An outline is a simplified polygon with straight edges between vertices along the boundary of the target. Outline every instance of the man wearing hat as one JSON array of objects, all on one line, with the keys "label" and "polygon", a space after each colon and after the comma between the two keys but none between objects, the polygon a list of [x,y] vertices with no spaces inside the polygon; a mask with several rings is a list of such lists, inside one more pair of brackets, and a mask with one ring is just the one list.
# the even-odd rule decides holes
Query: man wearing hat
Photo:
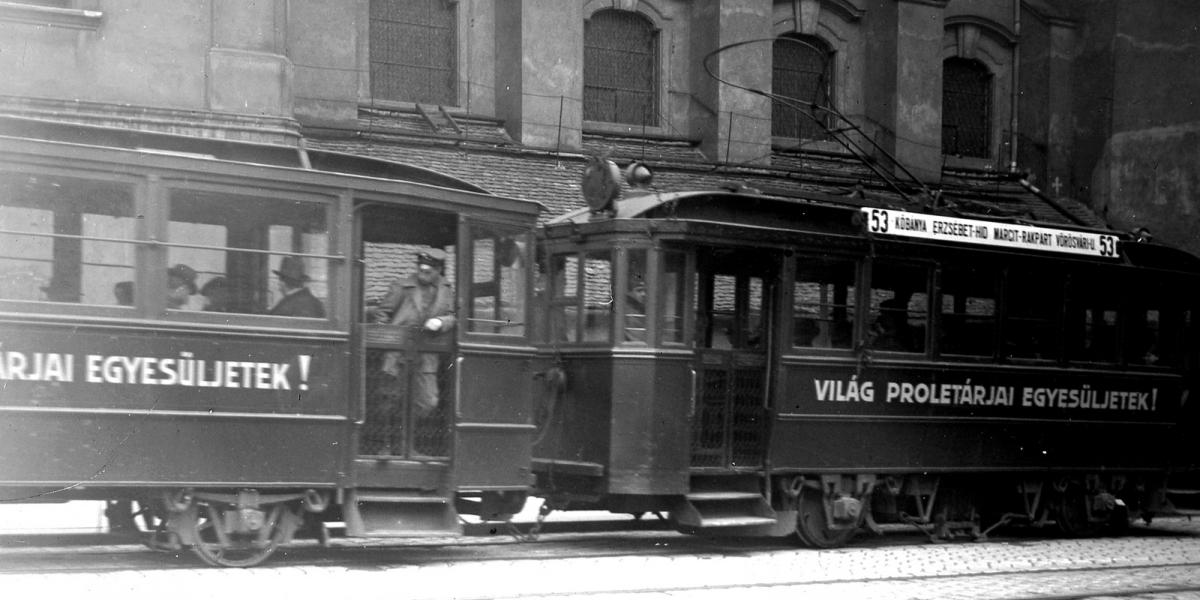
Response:
[{"label": "man wearing hat", "polygon": [[[452,331],[456,323],[454,312],[455,302],[452,287],[443,277],[444,257],[430,252],[421,252],[416,255],[417,273],[409,278],[395,281],[375,311],[374,322],[389,323],[407,328],[418,327],[428,335],[444,335]],[[427,415],[437,407],[439,396],[437,380],[439,357],[436,353],[421,353],[418,358],[413,378],[413,402],[419,416]],[[401,352],[389,352],[384,355],[382,370],[394,376],[400,376],[403,357]]]},{"label": "man wearing hat", "polygon": [[198,291],[196,283],[197,272],[189,266],[181,263],[169,268],[167,272],[168,280],[167,307],[172,309],[200,311],[204,309],[206,303],[203,296],[198,295]]},{"label": "man wearing hat", "polygon": [[282,259],[279,270],[273,271],[280,281],[280,291],[283,295],[280,301],[269,311],[270,315],[315,318],[325,318],[325,311],[322,302],[313,295],[306,285],[309,279],[305,272],[303,264],[300,258],[293,256],[286,256]]}]

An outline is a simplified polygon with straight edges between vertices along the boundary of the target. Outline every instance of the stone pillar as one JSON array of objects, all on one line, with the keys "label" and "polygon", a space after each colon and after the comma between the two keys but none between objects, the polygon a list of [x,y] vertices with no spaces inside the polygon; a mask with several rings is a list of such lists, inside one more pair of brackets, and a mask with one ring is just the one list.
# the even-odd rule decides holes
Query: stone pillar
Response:
[{"label": "stone pillar", "polygon": [[212,0],[212,40],[207,59],[206,95],[209,108],[214,111],[262,116],[280,116],[291,117],[293,108],[292,89],[292,64],[282,52],[283,45],[285,2],[281,0],[248,3],[235,0]]},{"label": "stone pillar", "polygon": [[[866,91],[868,120],[875,127],[874,140],[909,171],[926,183],[938,183],[941,175],[942,46],[946,0],[873,0],[866,14],[868,37],[868,59]],[[885,157],[880,156],[881,164],[888,164]]]},{"label": "stone pillar", "polygon": [[1074,138],[1072,86],[1068,84],[1072,79],[1072,68],[1074,49],[1077,42],[1075,22],[1051,19],[1048,29],[1049,45],[1048,68],[1047,104],[1048,118],[1046,168],[1046,181],[1041,185],[1048,188],[1054,196],[1073,196],[1076,186],[1071,177],[1071,164]]},{"label": "stone pillar", "polygon": [[697,133],[701,139],[701,151],[714,162],[768,164],[771,150],[771,108],[769,99],[733,86],[721,84],[707,74],[701,61],[718,48],[748,40],[765,40],[723,51],[711,57],[708,63],[710,69],[717,77],[740,86],[766,91],[771,89],[772,0],[713,0],[693,4],[692,36],[695,97],[705,114],[695,120]]},{"label": "stone pillar", "polygon": [[349,0],[333,3],[322,0],[286,0],[287,14],[286,47],[288,56],[294,64],[295,117],[306,125],[324,125],[336,127],[354,127],[357,118],[359,97],[369,97],[366,61],[369,37],[369,0]]},{"label": "stone pillar", "polygon": [[576,151],[582,147],[582,117],[583,19],[581,2],[554,0],[496,0],[495,16],[496,20],[496,112],[513,138],[528,146]]}]

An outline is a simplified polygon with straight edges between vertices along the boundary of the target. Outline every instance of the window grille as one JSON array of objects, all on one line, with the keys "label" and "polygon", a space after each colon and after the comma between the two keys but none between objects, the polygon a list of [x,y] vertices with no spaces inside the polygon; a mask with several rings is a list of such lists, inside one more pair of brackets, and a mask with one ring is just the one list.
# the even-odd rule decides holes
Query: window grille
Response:
[{"label": "window grille", "polygon": [[992,77],[985,66],[977,61],[951,57],[943,63],[943,115],[942,138],[943,154],[986,158],[990,156],[991,105]]},{"label": "window grille", "polygon": [[812,36],[789,36],[776,39],[772,52],[772,90],[774,94],[799,101],[795,103],[772,102],[772,136],[802,139],[828,139],[827,127],[831,124],[829,113],[813,109],[808,103],[824,106],[831,106],[830,93],[832,54],[825,43]]},{"label": "window grille", "polygon": [[658,127],[658,87],[657,56],[658,36],[651,22],[634,13],[616,10],[605,10],[595,13],[585,24],[584,57],[584,120]]},{"label": "window grille", "polygon": [[369,28],[371,93],[374,100],[426,103],[441,105],[457,105],[456,3],[445,0],[371,0]]}]

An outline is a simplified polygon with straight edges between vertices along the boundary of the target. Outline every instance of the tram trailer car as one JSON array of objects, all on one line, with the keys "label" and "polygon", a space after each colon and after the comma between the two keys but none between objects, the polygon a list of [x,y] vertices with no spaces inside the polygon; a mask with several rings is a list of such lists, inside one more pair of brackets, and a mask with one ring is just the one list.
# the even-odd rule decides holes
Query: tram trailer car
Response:
[{"label": "tram trailer car", "polygon": [[1196,512],[1195,483],[1196,402],[1186,402],[1196,383],[1200,261],[1189,254],[1125,234],[941,211],[856,205],[839,196],[788,198],[724,191],[642,194],[557,217],[539,231],[544,276],[538,288],[544,389],[535,407],[540,430],[533,456],[539,491],[556,507],[598,508],[634,513],[669,511],[680,530],[708,534],[790,535],[814,547],[838,547],[863,528],[880,532],[881,523],[912,523],[932,537],[986,534],[1001,523],[1051,524],[1077,536],[1118,529],[1136,517]]},{"label": "tram trailer car", "polygon": [[[298,165],[292,149],[213,141],[210,156],[121,148],[92,130],[76,139],[95,139],[97,146],[0,137],[0,499],[6,502],[112,501],[110,521],[145,532],[152,548],[189,548],[212,565],[247,566],[259,563],[298,532],[319,535],[328,521],[344,523],[348,536],[442,535],[461,531],[460,513],[503,520],[521,509],[533,482],[530,463],[533,348],[524,334],[537,203],[501,198],[440,174],[331,153],[309,152]],[[421,254],[441,262],[449,312],[438,331],[397,322],[377,303],[413,277]],[[418,412],[407,400],[432,382],[431,409]],[[178,141],[145,134],[138,146],[174,148]],[[300,309],[285,308],[299,287]]]}]

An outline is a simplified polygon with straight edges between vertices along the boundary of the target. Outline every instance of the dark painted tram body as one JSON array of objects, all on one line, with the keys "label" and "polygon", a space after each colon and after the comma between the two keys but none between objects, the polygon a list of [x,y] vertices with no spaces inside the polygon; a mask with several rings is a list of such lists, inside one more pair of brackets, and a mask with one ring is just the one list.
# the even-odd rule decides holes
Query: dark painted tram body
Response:
[{"label": "dark painted tram body", "polygon": [[[680,529],[707,533],[780,534],[796,531],[811,546],[838,545],[860,527],[887,521],[910,522],[937,536],[965,529],[977,535],[998,521],[1057,522],[1073,533],[1093,532],[1132,515],[1171,512],[1163,481],[1168,469],[1195,466],[1186,439],[1196,420],[1185,400],[1194,385],[1197,260],[1183,253],[1094,231],[1058,230],[1067,252],[948,242],[871,231],[888,209],[855,207],[832,197],[789,199],[723,191],[631,196],[609,211],[582,210],[554,220],[541,231],[546,304],[544,349],[563,379],[538,413],[548,417],[533,457],[543,493],[565,505],[597,503],[617,511],[671,511]],[[891,216],[954,232],[1009,236],[1027,226],[993,219],[958,219],[893,211]],[[889,311],[901,314],[903,336],[884,332]],[[1049,230],[1030,228],[1026,240],[1045,246]],[[652,290],[642,301],[632,290]],[[1153,350],[1134,346],[1153,339]]]}]

